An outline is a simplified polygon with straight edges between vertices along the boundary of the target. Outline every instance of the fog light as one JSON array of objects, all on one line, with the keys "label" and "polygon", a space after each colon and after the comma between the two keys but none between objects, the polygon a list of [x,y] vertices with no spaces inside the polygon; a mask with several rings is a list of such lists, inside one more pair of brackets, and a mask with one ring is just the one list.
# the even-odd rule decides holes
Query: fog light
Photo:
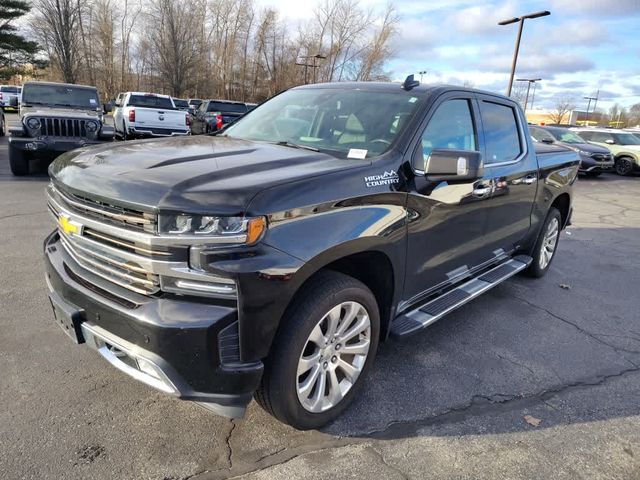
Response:
[{"label": "fog light", "polygon": [[228,298],[236,298],[237,294],[237,288],[235,283],[232,279],[210,275],[203,275],[203,280],[197,280],[169,277],[161,277],[161,288],[163,291],[186,295],[195,295]]}]

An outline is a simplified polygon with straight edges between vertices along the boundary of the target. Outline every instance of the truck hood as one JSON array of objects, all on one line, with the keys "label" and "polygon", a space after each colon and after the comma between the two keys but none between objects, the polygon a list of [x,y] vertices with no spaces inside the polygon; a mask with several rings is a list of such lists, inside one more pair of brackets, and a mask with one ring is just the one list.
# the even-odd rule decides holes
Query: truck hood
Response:
[{"label": "truck hood", "polygon": [[82,148],[64,154],[51,164],[49,171],[52,180],[59,188],[82,196],[133,208],[179,212],[233,215],[245,212],[250,200],[260,191],[281,184],[318,175],[362,166],[362,161],[338,159],[326,154],[260,142],[253,142],[223,137],[199,136],[144,140]]},{"label": "truck hood", "polygon": [[563,145],[575,151],[582,151],[586,152],[593,153],[609,154],[611,152],[606,148],[601,146],[588,143],[566,143],[562,142],[562,146]]},{"label": "truck hood", "polygon": [[95,110],[91,110],[67,108],[53,108],[37,105],[32,106],[21,107],[21,115],[23,116],[54,117],[58,118],[62,117],[77,118],[98,119],[101,115],[101,113]]}]

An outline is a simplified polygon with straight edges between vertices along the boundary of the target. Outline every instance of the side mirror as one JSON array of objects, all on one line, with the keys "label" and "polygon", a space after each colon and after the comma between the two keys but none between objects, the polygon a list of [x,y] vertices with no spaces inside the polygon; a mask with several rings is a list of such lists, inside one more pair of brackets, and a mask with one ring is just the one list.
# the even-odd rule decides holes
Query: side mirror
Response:
[{"label": "side mirror", "polygon": [[553,144],[554,142],[554,140],[548,138],[544,138],[540,141],[543,143],[548,144]]},{"label": "side mirror", "polygon": [[603,142],[610,145],[614,145],[615,144],[614,140],[610,139],[607,139]]},{"label": "side mirror", "polygon": [[434,149],[428,157],[424,157],[422,148],[419,147],[414,157],[413,165],[416,172],[424,174],[429,180],[436,181],[457,181],[474,180],[483,176],[483,166],[481,152],[473,151],[445,149]]},{"label": "side mirror", "polygon": [[106,103],[104,104],[103,105],[103,112],[104,114],[108,114],[112,112],[113,108],[112,104],[110,103]]}]

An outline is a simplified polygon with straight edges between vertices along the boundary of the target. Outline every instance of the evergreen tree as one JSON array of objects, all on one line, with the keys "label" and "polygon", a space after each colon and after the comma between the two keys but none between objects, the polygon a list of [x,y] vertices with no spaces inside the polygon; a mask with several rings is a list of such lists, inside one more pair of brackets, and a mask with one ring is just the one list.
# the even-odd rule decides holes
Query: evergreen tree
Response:
[{"label": "evergreen tree", "polygon": [[30,7],[27,1],[23,0],[0,0],[0,77],[7,78],[20,71],[21,67],[25,64],[30,63],[39,66],[42,62],[35,58],[40,49],[36,42],[30,41],[18,33],[18,29],[14,24],[15,21],[29,12]]}]

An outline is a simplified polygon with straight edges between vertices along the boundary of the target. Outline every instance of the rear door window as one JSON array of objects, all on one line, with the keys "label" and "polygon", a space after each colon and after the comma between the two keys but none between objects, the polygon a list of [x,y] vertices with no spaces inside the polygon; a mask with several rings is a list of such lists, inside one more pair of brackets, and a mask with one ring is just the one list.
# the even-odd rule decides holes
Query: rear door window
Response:
[{"label": "rear door window", "polygon": [[173,110],[174,108],[173,104],[170,98],[166,97],[160,97],[152,95],[131,95],[128,102],[128,106],[144,108],[154,108],[168,110]]},{"label": "rear door window", "polygon": [[518,123],[516,110],[511,106],[488,101],[481,101],[480,106],[485,138],[486,152],[485,163],[487,164],[507,162],[516,160],[523,152],[523,142],[521,138]]}]

